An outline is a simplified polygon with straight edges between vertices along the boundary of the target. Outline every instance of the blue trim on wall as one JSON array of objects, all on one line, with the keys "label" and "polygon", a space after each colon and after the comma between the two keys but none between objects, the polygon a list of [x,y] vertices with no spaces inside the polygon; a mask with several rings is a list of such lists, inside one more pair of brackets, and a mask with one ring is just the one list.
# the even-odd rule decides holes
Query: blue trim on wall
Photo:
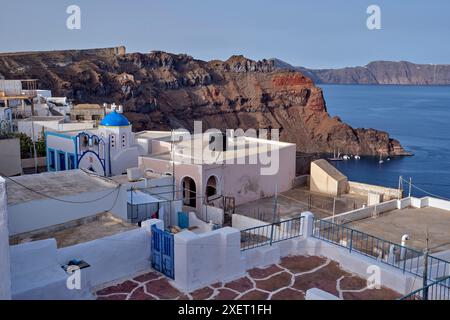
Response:
[{"label": "blue trim on wall", "polygon": [[96,153],[90,150],[87,151],[83,153],[78,161],[77,165],[79,168],[79,164],[84,157],[88,154],[91,153],[96,156],[98,160],[99,160],[101,165],[103,169],[103,173],[106,177],[106,171],[104,163],[102,161]]},{"label": "blue trim on wall", "polygon": [[[72,170],[77,169],[77,163],[76,158],[74,153],[66,153],[67,161],[67,170]],[[69,164],[70,164],[69,160],[72,156],[73,160],[73,168],[70,168]]]},{"label": "blue trim on wall", "polygon": [[[55,149],[51,148],[47,148],[47,167],[48,171],[57,171],[56,158],[56,154]],[[50,156],[52,151],[53,153],[53,158],[55,166],[56,167],[52,169],[50,166]]]},{"label": "blue trim on wall", "polygon": [[[56,157],[57,161],[56,162],[57,167],[57,171],[66,171],[67,169],[67,153],[59,150],[59,151],[56,152]],[[60,157],[62,154],[64,157],[64,169],[61,168],[61,164]]]}]

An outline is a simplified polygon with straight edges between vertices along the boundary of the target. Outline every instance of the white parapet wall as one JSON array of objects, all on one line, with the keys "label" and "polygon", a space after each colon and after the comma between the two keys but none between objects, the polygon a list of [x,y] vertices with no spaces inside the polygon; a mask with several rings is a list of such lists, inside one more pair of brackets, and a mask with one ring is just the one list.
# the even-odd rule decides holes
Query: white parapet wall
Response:
[{"label": "white parapet wall", "polygon": [[69,203],[47,199],[42,199],[11,205],[8,208],[11,214],[9,222],[10,234],[13,235],[24,233],[53,226],[75,220],[95,215],[102,212],[111,212],[126,221],[127,202],[126,188],[122,187],[117,191],[113,189],[90,193],[83,193],[71,196],[59,197],[63,200],[75,202],[82,202],[91,199],[97,199],[104,197],[94,203]]},{"label": "white parapet wall", "polygon": [[202,209],[203,215],[205,218],[207,222],[213,221],[211,222],[213,223],[222,226],[224,221],[224,213],[223,209],[211,206],[206,205],[202,205]]},{"label": "white parapet wall", "polygon": [[175,235],[174,239],[175,243],[174,247],[175,257],[175,275],[174,286],[185,292],[190,292],[215,282],[222,281],[228,281],[241,276],[245,273],[244,261],[241,256],[240,243],[240,235],[239,231],[233,228],[226,227],[214,231],[198,234],[188,231],[184,231]]},{"label": "white parapet wall", "polygon": [[394,210],[399,208],[398,200],[392,200],[375,205],[346,212],[336,215],[333,217],[327,217],[322,220],[329,221],[333,221],[338,224],[347,223],[352,221],[359,220],[371,217],[390,211]]},{"label": "white parapet wall", "polygon": [[0,177],[0,300],[5,300],[11,298],[11,284],[10,263],[9,240],[8,219],[7,204],[5,182],[4,178]]},{"label": "white parapet wall", "polygon": [[352,194],[356,194],[364,196],[368,196],[369,193],[375,193],[383,195],[383,201],[386,201],[401,198],[403,191],[397,189],[380,186],[351,181],[348,181],[348,193]]},{"label": "white parapet wall", "polygon": [[[13,299],[88,299],[93,298],[91,292],[99,286],[106,285],[151,269],[151,225],[156,224],[158,228],[163,229],[163,221],[154,219],[143,222],[141,228],[124,232],[111,236],[64,248],[57,249],[55,239],[50,239],[11,246],[11,260]],[[80,279],[80,288],[71,289],[67,287],[68,276],[61,267],[73,259],[83,260],[91,266],[81,270]]]},{"label": "white parapet wall", "polygon": [[232,217],[232,227],[241,230],[267,225],[269,223],[259,220],[253,218],[238,214],[233,214]]}]

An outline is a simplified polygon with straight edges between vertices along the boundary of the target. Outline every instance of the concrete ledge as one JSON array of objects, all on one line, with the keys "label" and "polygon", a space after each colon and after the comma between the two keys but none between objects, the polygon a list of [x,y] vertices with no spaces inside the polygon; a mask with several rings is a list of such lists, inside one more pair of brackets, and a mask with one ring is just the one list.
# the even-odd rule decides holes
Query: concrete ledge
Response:
[{"label": "concrete ledge", "polygon": [[329,293],[324,291],[317,288],[313,288],[308,290],[307,290],[305,298],[307,300],[342,300],[337,297]]}]

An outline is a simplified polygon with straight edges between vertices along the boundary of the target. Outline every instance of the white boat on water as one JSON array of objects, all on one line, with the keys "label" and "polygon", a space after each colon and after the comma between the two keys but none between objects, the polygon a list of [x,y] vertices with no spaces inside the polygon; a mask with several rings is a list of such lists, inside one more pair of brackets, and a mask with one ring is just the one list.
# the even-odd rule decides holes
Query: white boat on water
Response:
[{"label": "white boat on water", "polygon": [[359,160],[362,158],[358,155],[355,155],[354,159],[355,157],[355,160]]}]

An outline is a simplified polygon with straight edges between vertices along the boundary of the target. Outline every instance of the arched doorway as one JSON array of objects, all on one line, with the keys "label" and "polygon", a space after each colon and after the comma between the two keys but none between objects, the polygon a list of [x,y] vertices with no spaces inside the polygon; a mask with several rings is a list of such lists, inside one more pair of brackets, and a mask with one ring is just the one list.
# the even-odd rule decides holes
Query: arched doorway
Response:
[{"label": "arched doorway", "polygon": [[183,197],[183,204],[191,207],[196,208],[196,185],[194,180],[190,177],[184,177],[182,181]]},{"label": "arched doorway", "polygon": [[213,175],[209,177],[207,181],[206,186],[205,194],[207,199],[214,196],[218,194],[217,185],[217,180],[216,176]]}]

